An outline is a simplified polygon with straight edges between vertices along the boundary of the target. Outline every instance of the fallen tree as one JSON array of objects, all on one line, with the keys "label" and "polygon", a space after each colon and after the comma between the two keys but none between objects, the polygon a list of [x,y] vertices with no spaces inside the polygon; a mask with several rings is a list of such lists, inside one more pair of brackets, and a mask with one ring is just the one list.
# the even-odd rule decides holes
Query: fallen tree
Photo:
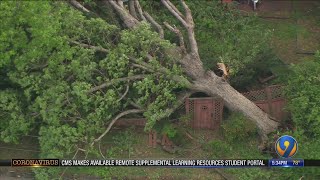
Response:
[{"label": "fallen tree", "polygon": [[[195,28],[191,11],[187,5],[183,0],[180,1],[186,14],[181,13],[176,6],[168,0],[161,0],[163,6],[167,8],[175,18],[177,18],[186,30],[187,34],[188,43],[190,46],[187,52],[186,50],[184,38],[179,29],[170,25],[166,22],[164,22],[164,26],[179,36],[180,44],[178,52],[180,52],[180,57],[177,62],[182,65],[184,73],[190,78],[190,83],[187,88],[194,91],[204,92],[213,96],[217,95],[223,99],[228,108],[234,111],[238,111],[242,113],[251,120],[256,123],[260,131],[261,136],[265,137],[269,133],[275,130],[278,124],[274,119],[264,112],[253,103],[233,88],[222,78],[216,75],[214,72],[205,70],[198,52],[198,47],[194,32]],[[163,28],[146,12],[142,11],[138,1],[134,1],[130,3],[130,11],[127,10],[120,1],[103,1],[106,3],[111,5],[116,11],[127,28],[134,28],[139,25],[140,22],[147,21],[157,29],[161,37],[163,37]],[[139,12],[140,18],[137,17],[136,12]],[[176,81],[184,81],[181,79],[177,78]],[[149,58],[153,58],[149,53]]]},{"label": "fallen tree", "polygon": [[[169,1],[161,2],[183,26],[185,31],[165,21],[162,26],[148,13],[144,11],[138,1],[130,1],[128,7],[120,1],[102,1],[107,9],[112,7],[127,29],[122,29],[100,18],[86,17],[80,11],[90,15],[100,15],[92,11],[91,7],[83,7],[82,3],[73,0],[69,2],[78,10],[73,9],[65,2],[3,2],[0,7],[6,13],[0,15],[2,21],[1,32],[4,32],[1,49],[3,59],[0,63],[1,74],[6,81],[0,91],[0,100],[2,105],[0,110],[1,120],[1,140],[7,142],[18,142],[20,135],[26,135],[32,131],[38,134],[42,157],[63,157],[81,152],[89,153],[108,133],[117,120],[130,115],[141,114],[148,119],[146,130],[150,130],[159,120],[167,117],[193,92],[202,92],[223,98],[227,107],[234,111],[239,111],[255,122],[260,130],[261,137],[265,138],[267,134],[275,130],[278,124],[270,117],[238,92],[223,79],[210,70],[205,70],[198,51],[198,47],[194,33],[195,27],[191,11],[185,2],[180,1],[186,13],[181,12]],[[164,39],[164,27],[176,34],[180,42],[177,47]],[[151,30],[151,26],[155,28],[158,33]]]}]

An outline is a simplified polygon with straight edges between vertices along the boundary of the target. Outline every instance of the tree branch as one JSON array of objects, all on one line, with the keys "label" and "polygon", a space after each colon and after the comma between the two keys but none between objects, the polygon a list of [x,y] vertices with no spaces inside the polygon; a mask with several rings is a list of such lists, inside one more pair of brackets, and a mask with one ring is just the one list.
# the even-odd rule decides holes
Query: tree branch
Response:
[{"label": "tree branch", "polygon": [[173,27],[166,22],[164,22],[164,24],[169,30],[173,32],[177,35],[179,39],[179,43],[180,47],[184,54],[185,52],[186,54],[186,47],[185,49],[184,39],[182,34],[178,28],[174,27]]},{"label": "tree branch", "polygon": [[164,31],[160,24],[157,23],[152,17],[153,16],[151,16],[146,12],[144,12],[144,15],[149,22],[157,29],[160,37],[161,38],[163,39],[164,37]]},{"label": "tree branch", "polygon": [[167,2],[172,9],[176,12],[178,12],[176,13],[184,19],[185,18],[183,14],[176,8],[174,4],[172,4],[170,0],[167,1]]},{"label": "tree branch", "polygon": [[96,51],[98,51],[105,52],[105,53],[109,52],[107,49],[100,47],[87,44],[78,42],[73,40],[67,40],[72,43],[80,46],[86,48],[92,49]]},{"label": "tree branch", "polygon": [[134,107],[140,109],[142,109],[142,107],[138,105],[138,104],[131,100],[128,102]]},{"label": "tree branch", "polygon": [[189,40],[191,53],[195,60],[199,60],[200,62],[200,58],[199,56],[197,42],[195,38],[194,29],[194,24],[192,16],[191,11],[187,5],[184,1],[185,0],[180,0],[181,3],[184,8],[186,14],[185,18],[178,13],[179,12],[175,6],[169,1],[171,0],[161,0],[162,2],[167,8],[183,25],[186,29],[188,34],[188,38]]},{"label": "tree branch", "polygon": [[115,79],[112,80],[112,81],[104,83],[98,86],[92,88],[87,92],[90,93],[91,93],[99,90],[114,84],[118,82],[128,81],[132,80],[136,80],[145,78],[146,75],[140,74],[142,75],[138,75],[126,77]]},{"label": "tree branch", "polygon": [[179,95],[178,96],[176,101],[174,105],[171,107],[167,109],[165,109],[165,113],[164,113],[160,116],[156,117],[158,118],[158,120],[165,118],[167,116],[172,114],[175,110],[179,108],[182,103],[183,105],[184,100],[192,94],[192,92],[185,92]]},{"label": "tree branch", "polygon": [[144,17],[142,9],[140,5],[139,0],[135,0],[134,3],[135,1],[135,5],[138,11],[138,13],[140,16],[142,20],[146,21],[146,18]]},{"label": "tree branch", "polygon": [[122,100],[127,94],[129,90],[129,85],[127,85],[126,90],[123,95],[122,95],[118,101],[118,102]]},{"label": "tree branch", "polygon": [[175,111],[178,107],[180,107],[181,104],[183,104],[186,98],[190,97],[191,94],[195,92],[192,91],[186,91],[188,92],[184,92],[178,95],[177,97],[176,104],[174,105],[170,111],[171,113]]},{"label": "tree branch", "polygon": [[144,111],[145,110],[136,109],[133,109],[129,110],[122,112],[115,117],[110,123],[105,131],[97,138],[91,143],[91,146],[93,146],[95,142],[97,142],[101,140],[110,130],[116,121],[120,118],[126,115],[136,113],[140,113]]},{"label": "tree branch", "polygon": [[138,19],[135,8],[135,1],[133,0],[129,0],[129,13],[136,19]]},{"label": "tree branch", "polygon": [[111,0],[112,1],[106,0],[102,1],[107,4],[109,3],[112,7],[116,10],[120,17],[123,21],[126,27],[131,28],[137,27],[135,26],[140,23],[139,22],[139,21],[129,14],[125,8],[118,5],[115,1]]},{"label": "tree branch", "polygon": [[138,68],[145,70],[149,72],[155,72],[152,70],[148,69],[148,68],[141,65],[140,64],[132,63],[132,66]]},{"label": "tree branch", "polygon": [[181,2],[185,10],[186,14],[186,19],[188,26],[189,27],[186,27],[188,33],[188,37],[190,45],[191,52],[192,52],[195,57],[200,58],[199,55],[198,51],[198,47],[194,32],[194,23],[193,18],[191,12],[191,11],[187,5],[184,0],[181,0]]},{"label": "tree branch", "polygon": [[190,8],[188,7],[184,0],[180,0],[180,1],[183,6],[185,10],[186,16],[185,14],[185,18],[188,24],[194,26],[194,24]]},{"label": "tree branch", "polygon": [[124,8],[123,3],[123,1],[121,0],[117,0],[118,5],[122,8]]},{"label": "tree branch", "polygon": [[[130,61],[131,60],[136,63],[140,65],[150,72],[156,73],[158,73],[156,72],[161,73],[165,75],[169,75],[168,74],[170,71],[170,70],[164,67],[159,67],[156,69],[155,69],[151,66],[148,64],[147,63],[138,61],[134,58],[130,57]],[[176,82],[185,84],[187,87],[191,86],[191,83],[185,78],[181,76],[175,75],[171,75],[167,76],[174,81],[176,81]],[[148,58],[152,58],[150,54]]]},{"label": "tree branch", "polygon": [[83,12],[88,13],[89,13],[91,12],[87,9],[81,4],[77,1],[75,0],[71,0],[69,1],[71,5],[80,10]]},{"label": "tree branch", "polygon": [[187,29],[188,25],[186,21],[185,21],[183,16],[179,10],[168,0],[161,0],[161,1],[172,14],[185,26],[183,27],[186,27]]},{"label": "tree branch", "polygon": [[101,142],[100,140],[98,145],[100,146],[98,146],[99,148],[100,155],[104,158],[102,159],[106,159],[101,150]]}]

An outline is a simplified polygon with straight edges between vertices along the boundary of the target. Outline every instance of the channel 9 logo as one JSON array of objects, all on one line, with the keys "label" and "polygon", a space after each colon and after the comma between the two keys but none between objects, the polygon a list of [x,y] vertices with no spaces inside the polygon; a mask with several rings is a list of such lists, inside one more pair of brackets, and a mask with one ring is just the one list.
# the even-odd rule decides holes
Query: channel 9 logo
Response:
[{"label": "channel 9 logo", "polygon": [[278,155],[284,158],[289,158],[295,155],[296,153],[298,148],[298,144],[296,140],[292,137],[287,135],[283,135],[285,136],[282,136],[276,141],[275,146],[276,151]]}]

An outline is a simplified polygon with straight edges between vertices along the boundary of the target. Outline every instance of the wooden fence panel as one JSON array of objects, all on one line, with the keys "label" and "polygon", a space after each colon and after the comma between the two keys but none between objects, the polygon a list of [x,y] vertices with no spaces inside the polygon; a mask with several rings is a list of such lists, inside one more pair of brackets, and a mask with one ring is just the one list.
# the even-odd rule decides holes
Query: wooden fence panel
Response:
[{"label": "wooden fence panel", "polygon": [[219,128],[222,120],[223,108],[223,103],[222,99],[209,97],[210,98],[187,98],[185,102],[186,112],[186,113],[191,115],[191,121],[190,123],[193,128],[198,129],[214,129]]},{"label": "wooden fence panel", "polygon": [[270,113],[269,109],[268,102],[263,102],[259,101],[261,102],[255,102],[255,103],[260,109],[269,114]]},{"label": "wooden fence panel", "polygon": [[272,116],[276,118],[279,121],[283,120],[287,118],[288,118],[289,114],[285,108],[286,104],[286,100],[284,99],[277,99],[272,101]]},{"label": "wooden fence panel", "polygon": [[129,119],[122,118],[124,119],[120,119],[116,121],[115,126],[121,126],[126,127],[133,126],[144,127],[146,123],[146,119],[144,118],[127,118]]},{"label": "wooden fence panel", "polygon": [[157,135],[156,131],[150,131],[149,134],[149,139],[148,137],[149,142],[150,143],[148,143],[150,147],[156,148],[157,142]]},{"label": "wooden fence panel", "polygon": [[261,90],[251,91],[242,94],[245,96],[250,100],[254,102],[258,107],[268,114],[273,117],[278,121],[280,121],[286,119],[289,115],[289,114],[285,109],[286,104],[286,100],[283,97],[283,87],[279,85],[273,85]]}]

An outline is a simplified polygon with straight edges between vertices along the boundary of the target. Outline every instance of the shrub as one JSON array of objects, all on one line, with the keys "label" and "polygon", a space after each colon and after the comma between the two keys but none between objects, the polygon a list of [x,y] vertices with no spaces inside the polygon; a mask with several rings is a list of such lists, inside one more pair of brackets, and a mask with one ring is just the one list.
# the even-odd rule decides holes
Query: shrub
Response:
[{"label": "shrub", "polygon": [[224,135],[227,141],[231,142],[234,141],[242,141],[251,136],[252,136],[256,135],[257,131],[257,129],[254,123],[246,119],[242,114],[238,113],[232,113],[229,118],[223,123],[222,127]]},{"label": "shrub", "polygon": [[176,130],[176,135],[172,138],[170,138],[175,145],[182,147],[189,144],[190,142],[187,136],[186,135],[186,129],[179,127]]},{"label": "shrub", "polygon": [[219,140],[215,140],[210,142],[206,145],[205,149],[212,152],[213,156],[212,158],[227,158],[230,153],[231,153],[232,149],[230,145],[227,142]]},{"label": "shrub", "polygon": [[303,131],[306,136],[311,137],[319,137],[320,135],[320,79],[320,52],[318,52],[316,56],[317,61],[308,61],[292,66],[292,72],[289,77],[288,84],[286,89],[286,93],[288,100],[288,107],[292,115],[293,121],[297,129],[298,130]]},{"label": "shrub", "polygon": [[165,134],[169,137],[167,138],[172,138],[176,136],[177,132],[176,128],[171,124],[167,123],[169,124],[165,124],[162,130],[162,134]]},{"label": "shrub", "polygon": [[132,128],[130,128],[120,133],[115,135],[112,139],[114,143],[113,147],[112,148],[108,150],[107,154],[110,155],[123,155],[129,158],[133,153],[133,146],[139,141],[135,138],[134,133],[134,129]]}]

